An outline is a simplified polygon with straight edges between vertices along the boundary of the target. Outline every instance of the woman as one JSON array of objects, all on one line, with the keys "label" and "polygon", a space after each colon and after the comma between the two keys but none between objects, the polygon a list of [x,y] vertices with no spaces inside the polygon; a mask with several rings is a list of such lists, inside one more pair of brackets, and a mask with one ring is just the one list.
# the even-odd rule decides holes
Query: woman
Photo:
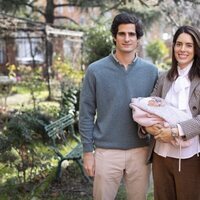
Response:
[{"label": "woman", "polygon": [[[160,76],[152,94],[152,96],[158,96],[165,99],[165,101],[192,116],[191,119],[179,123],[172,127],[163,127],[160,123],[152,126],[146,127],[146,131],[154,136],[155,139],[152,143],[152,151],[151,155],[152,161],[152,167],[154,183],[154,200],[200,200],[200,159],[199,155],[200,151],[200,32],[195,27],[187,26],[180,26],[176,32],[173,39],[172,54],[172,66],[170,70]],[[170,141],[174,140],[174,137],[178,137],[186,140],[190,140],[190,145],[185,147],[175,147]]]}]

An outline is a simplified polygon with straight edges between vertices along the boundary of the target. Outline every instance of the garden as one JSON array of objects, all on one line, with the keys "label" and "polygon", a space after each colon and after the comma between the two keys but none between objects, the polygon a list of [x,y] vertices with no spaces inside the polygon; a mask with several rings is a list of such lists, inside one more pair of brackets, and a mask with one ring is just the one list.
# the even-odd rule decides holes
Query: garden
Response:
[{"label": "garden", "polygon": [[[0,173],[1,177],[0,184],[0,199],[4,200],[11,199],[37,200],[38,199],[60,199],[75,200],[73,199],[87,200],[92,199],[92,181],[89,182],[82,174],[80,168],[72,161],[66,161],[62,163],[62,177],[58,180],[56,177],[56,172],[59,159],[52,147],[52,142],[45,129],[45,126],[69,114],[73,116],[74,124],[73,124],[76,137],[80,139],[78,131],[79,97],[82,82],[84,75],[84,70],[74,68],[69,60],[64,60],[58,55],[53,56],[53,66],[49,77],[44,76],[44,67],[40,65],[20,65],[16,66],[7,64],[7,76],[0,76],[2,82],[0,86],[1,94],[0,99],[1,103],[0,124],[0,150],[1,154],[0,163]],[[90,30],[85,34],[86,38],[84,42],[85,49],[84,53],[85,65],[109,54],[112,47],[112,38],[105,26],[100,25],[95,28]],[[75,146],[76,141],[70,136],[70,130],[66,127],[56,140],[60,152],[66,154],[72,150]],[[161,53],[155,55],[155,61],[163,57],[167,53],[162,51],[162,44],[155,42],[151,48],[158,46],[156,51]],[[117,197],[120,200],[126,199],[124,184],[122,181]],[[148,199],[152,200],[152,188],[150,188]],[[106,42],[102,44],[102,37]]]},{"label": "garden", "polygon": [[[44,127],[48,124],[66,115],[70,114],[74,120],[74,130],[77,137],[80,138],[78,131],[79,96],[81,88],[82,80],[84,74],[82,70],[77,70],[72,68],[68,61],[63,62],[57,55],[54,60],[54,74],[57,74],[51,80],[51,99],[49,95],[47,80],[42,75],[42,67],[33,68],[30,66],[8,66],[8,77],[1,85],[1,96],[0,133],[0,150],[1,154],[0,163],[0,173],[1,177],[0,184],[0,199],[4,200],[11,199],[37,200],[38,199],[66,199],[70,200],[75,199],[87,200],[92,199],[92,181],[89,182],[82,174],[80,169],[76,163],[72,161],[66,161],[62,163],[62,177],[58,180],[56,177],[58,158],[52,148],[52,142],[48,136]],[[70,130],[66,129],[62,132],[62,137],[55,139],[59,147],[59,151],[66,154],[74,148],[76,142],[69,135]],[[122,182],[117,198],[120,200],[126,199],[124,186]],[[152,187],[149,193],[149,199],[152,199]],[[95,34],[98,35],[92,31],[88,37]],[[105,33],[99,32],[99,38]],[[56,77],[63,77],[62,80]],[[98,36],[96,40],[98,44]],[[111,41],[107,44],[111,45]],[[91,55],[90,59],[94,59]]]},{"label": "garden", "polygon": [[[80,71],[70,69],[66,64],[58,64],[66,69],[64,71],[68,71],[65,81],[54,80],[51,86],[52,92],[52,97],[50,101],[48,98],[48,91],[45,85],[45,80],[38,76],[40,69],[34,70],[26,67],[26,69],[22,68],[23,76],[19,81],[5,81],[1,88],[1,101],[5,103],[1,105],[0,124],[0,150],[1,154],[0,163],[0,173],[1,177],[0,184],[0,199],[4,200],[11,199],[61,199],[78,199],[85,200],[92,199],[92,183],[87,181],[82,174],[79,167],[73,162],[69,161],[63,162],[61,179],[56,180],[56,171],[58,159],[51,147],[51,142],[44,128],[44,126],[57,119],[70,113],[74,119],[74,129],[79,138],[78,131],[78,105],[81,81],[83,73]],[[64,153],[70,152],[73,147],[75,142],[68,134],[69,130],[65,130],[63,134],[67,137],[67,144],[65,140],[57,139],[60,151]],[[122,182],[117,198],[121,200],[125,199],[125,189]],[[15,70],[14,65],[10,69],[10,73],[13,74]],[[149,195],[152,196],[152,190]],[[76,79],[72,78],[76,75]]]},{"label": "garden", "polygon": [[[52,0],[44,1],[13,0],[0,2],[0,7],[3,13],[0,13],[1,42],[0,47],[0,164],[0,200],[7,200],[79,200],[92,200],[92,180],[88,181],[83,175],[76,162],[65,160],[61,167],[62,175],[60,179],[57,178],[57,169],[59,157],[52,145],[52,141],[45,130],[45,126],[67,115],[73,116],[73,128],[76,138],[81,139],[78,131],[79,101],[79,96],[85,71],[88,64],[109,54],[113,48],[113,41],[109,30],[112,17],[117,13],[124,11],[132,13],[142,19],[145,27],[145,33],[144,40],[138,48],[138,55],[151,61],[157,65],[160,70],[167,70],[170,65],[170,53],[171,39],[175,28],[184,23],[199,26],[199,17],[197,12],[199,5],[196,1],[184,0],[150,1],[136,0],[124,1],[120,0],[112,1],[85,0],[75,1],[56,1]],[[71,128],[64,128],[55,140],[60,152],[65,155],[76,146],[77,142],[71,135]],[[116,200],[126,200],[125,189],[122,181]],[[148,200],[153,200],[152,180],[148,195]]]},{"label": "garden", "polygon": [[[55,192],[52,196],[51,191],[47,193],[45,192],[54,181],[55,179],[55,170],[58,159],[51,148],[51,142],[44,128],[44,126],[66,114],[71,113],[75,120],[76,133],[77,131],[78,99],[80,88],[80,80],[82,76],[82,72],[78,72],[74,70],[69,69],[68,78],[65,82],[54,81],[52,85],[52,95],[51,100],[48,100],[48,92],[45,81],[40,74],[40,69],[33,70],[29,67],[25,67],[27,68],[17,69],[22,72],[17,74],[21,76],[20,81],[10,81],[14,78],[7,78],[1,85],[1,97],[0,132],[0,150],[1,154],[0,163],[0,172],[1,176],[0,187],[0,199],[32,199],[32,197],[42,198],[42,194],[49,194],[48,198],[55,195]],[[66,153],[70,151],[70,147],[73,148],[73,142],[68,137],[68,146],[62,140],[57,140],[62,151]],[[75,74],[77,78],[77,82],[73,80],[73,82],[69,80]],[[10,70],[10,74],[14,73],[15,69],[14,67]],[[66,186],[73,181],[67,180]],[[74,169],[76,172],[78,178],[79,171]],[[67,136],[67,129],[64,134]],[[68,67],[66,64],[62,67]],[[43,188],[39,193],[37,192]]]}]

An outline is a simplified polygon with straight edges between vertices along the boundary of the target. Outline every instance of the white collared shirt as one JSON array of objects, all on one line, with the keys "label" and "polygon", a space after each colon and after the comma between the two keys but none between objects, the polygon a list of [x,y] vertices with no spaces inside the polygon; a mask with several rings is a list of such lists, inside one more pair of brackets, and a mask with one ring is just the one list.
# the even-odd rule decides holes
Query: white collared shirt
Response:
[{"label": "white collared shirt", "polygon": [[[116,58],[115,54],[116,50],[115,49],[111,51],[111,54],[116,61],[116,62],[120,63],[118,59]],[[137,53],[136,53],[134,58],[132,62],[133,63],[137,60],[138,56]]]}]

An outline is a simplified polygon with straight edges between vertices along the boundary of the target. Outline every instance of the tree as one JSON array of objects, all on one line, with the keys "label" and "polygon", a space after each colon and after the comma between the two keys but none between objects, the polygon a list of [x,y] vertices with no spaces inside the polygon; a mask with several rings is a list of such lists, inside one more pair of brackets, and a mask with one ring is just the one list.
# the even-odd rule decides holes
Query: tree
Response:
[{"label": "tree", "polygon": [[106,56],[110,53],[113,45],[111,33],[109,31],[106,26],[102,25],[100,25],[90,29],[89,30],[86,35],[84,45],[85,53],[84,51],[85,59],[85,63],[88,64],[94,62],[94,61]]},{"label": "tree", "polygon": [[198,11],[200,8],[200,1],[198,0],[157,0],[157,5],[153,5],[156,6],[158,6],[164,18],[167,19],[167,22],[176,27],[185,24],[187,24],[199,27],[200,23],[199,15]]},{"label": "tree", "polygon": [[[128,10],[132,9],[137,10],[138,6],[146,8],[149,8],[148,4],[143,0],[100,0],[102,1],[96,0],[70,0],[62,1],[65,3],[58,3],[57,4],[55,0],[46,0],[46,2],[45,7],[43,7],[39,4],[40,0],[31,1],[27,0],[10,0],[8,1],[4,0],[0,0],[0,6],[1,10],[5,12],[9,12],[12,14],[19,14],[28,18],[36,19],[40,15],[44,17],[44,21],[49,24],[54,24],[55,19],[60,19],[62,18],[67,20],[73,23],[78,24],[73,19],[64,15],[61,16],[57,14],[55,14],[55,10],[60,7],[75,7],[80,8],[83,12],[83,10],[87,10],[90,8],[95,8],[95,7],[99,8],[101,12],[99,14],[100,16],[112,10],[120,11],[126,8]],[[152,9],[154,8],[151,5]]]},{"label": "tree", "polygon": [[177,27],[182,25],[185,24],[194,26],[198,27],[200,26],[200,22],[199,13],[197,12],[200,8],[200,1],[198,0],[193,0],[195,1],[189,0],[168,0],[161,2],[159,5],[161,12],[164,18],[168,20],[166,21],[174,27]]},{"label": "tree", "polygon": [[28,0],[8,0],[10,1],[4,0],[0,0],[0,6],[1,12],[5,12],[6,13],[10,12],[14,14],[25,7],[28,2]]},{"label": "tree", "polygon": [[[112,10],[121,11],[126,10],[131,12],[140,13],[143,11],[147,12],[149,8],[152,16],[152,10],[160,11],[172,22],[176,24],[176,15],[179,18],[183,16],[185,20],[188,16],[193,16],[194,13],[193,10],[198,8],[200,4],[199,0],[147,0],[100,0],[102,1],[96,0],[66,0],[61,3],[55,3],[58,1],[52,0],[46,0],[45,8],[39,4],[40,0],[8,0],[10,1],[4,0],[0,0],[0,6],[1,10],[7,13],[8,12],[15,14],[20,13],[21,17],[22,16],[30,17],[34,19],[40,15],[44,17],[44,21],[49,24],[54,24],[55,19],[59,19],[63,18],[73,23],[78,24],[71,18],[63,15],[61,16],[55,14],[55,10],[60,7],[77,7],[82,10],[86,10],[89,8],[93,8],[98,7],[101,11],[98,15],[103,15],[107,12]],[[148,15],[142,14],[147,18],[149,14]],[[177,7],[177,12],[173,12]],[[182,14],[183,9],[184,10],[184,17]],[[184,9],[185,8],[191,8],[189,9]],[[197,20],[195,16],[195,20]]]},{"label": "tree", "polygon": [[169,50],[168,49],[163,41],[158,39],[159,40],[154,40],[147,45],[146,50],[148,56],[152,59],[153,63],[161,62],[163,58],[167,55],[168,55]]},{"label": "tree", "polygon": [[[65,15],[60,15],[56,13],[56,9],[63,7],[74,7],[78,8],[82,11],[90,10],[88,9],[93,8],[99,8],[100,12],[96,15],[95,13],[96,18],[94,18],[93,12],[90,17],[98,24],[101,15],[104,16],[106,12],[113,11],[117,12],[120,11],[126,11],[135,14],[140,17],[147,28],[156,20],[161,18],[161,13],[168,21],[166,22],[173,26],[178,26],[184,23],[187,23],[192,25],[199,26],[200,24],[200,20],[197,12],[194,11],[199,9],[200,4],[199,0],[159,0],[100,0],[102,1],[96,0],[62,0],[63,3],[59,3],[55,0],[45,0],[46,4],[39,4],[40,0],[0,0],[0,7],[2,11],[7,13],[8,11],[12,14],[23,16],[27,18],[41,20],[41,16],[43,16],[43,22],[47,24],[55,25],[58,19],[66,19],[67,23],[64,24],[76,25],[76,28],[83,28],[73,19]],[[51,42],[47,40],[46,44],[47,50],[48,60],[47,68],[52,65],[53,46]],[[85,13],[90,15],[90,12]],[[184,16],[182,13],[184,9]],[[47,75],[49,70],[47,69]]]},{"label": "tree", "polygon": [[[8,1],[4,0],[0,0],[0,7],[4,12],[8,12],[17,14],[21,16],[25,16],[26,18],[37,19],[41,20],[41,16],[43,16],[44,22],[47,24],[53,25],[56,24],[56,20],[61,19],[66,19],[69,24],[79,25],[73,19],[63,14],[62,16],[55,12],[57,8],[62,7],[73,7],[80,8],[80,10],[85,11],[91,8],[99,8],[100,12],[99,11],[99,16],[104,15],[108,12],[112,10],[119,11],[126,11],[132,13],[138,14],[142,18],[145,23],[149,25],[155,18],[159,12],[154,12],[154,8],[148,9],[148,5],[142,0],[102,0],[101,1],[97,0],[71,0],[61,1],[64,3],[56,3],[59,1],[53,0],[46,0],[46,4],[39,4],[40,0],[31,1],[27,0],[10,0]],[[51,42],[47,40],[46,47],[47,45],[48,65],[51,66],[52,64],[53,47]],[[95,24],[98,24],[101,17],[97,17],[95,20]],[[141,10],[144,5],[146,9]],[[88,15],[91,12],[87,12]]]}]

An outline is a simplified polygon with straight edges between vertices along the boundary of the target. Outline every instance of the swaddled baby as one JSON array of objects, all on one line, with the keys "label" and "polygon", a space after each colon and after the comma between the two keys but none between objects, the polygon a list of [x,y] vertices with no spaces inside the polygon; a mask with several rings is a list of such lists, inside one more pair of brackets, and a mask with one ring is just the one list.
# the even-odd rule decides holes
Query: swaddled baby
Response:
[{"label": "swaddled baby", "polygon": [[[188,114],[180,110],[169,104],[163,99],[159,97],[141,97],[137,98],[132,98],[131,101],[130,106],[132,109],[132,116],[134,121],[135,121],[142,126],[146,127],[149,126],[159,123],[163,124],[166,127],[173,126],[179,123],[180,122],[187,120],[191,118]],[[184,140],[180,137],[176,137],[175,140],[171,141],[171,143],[175,146],[187,147],[187,146],[191,145],[192,141],[193,140],[182,141]]]}]

